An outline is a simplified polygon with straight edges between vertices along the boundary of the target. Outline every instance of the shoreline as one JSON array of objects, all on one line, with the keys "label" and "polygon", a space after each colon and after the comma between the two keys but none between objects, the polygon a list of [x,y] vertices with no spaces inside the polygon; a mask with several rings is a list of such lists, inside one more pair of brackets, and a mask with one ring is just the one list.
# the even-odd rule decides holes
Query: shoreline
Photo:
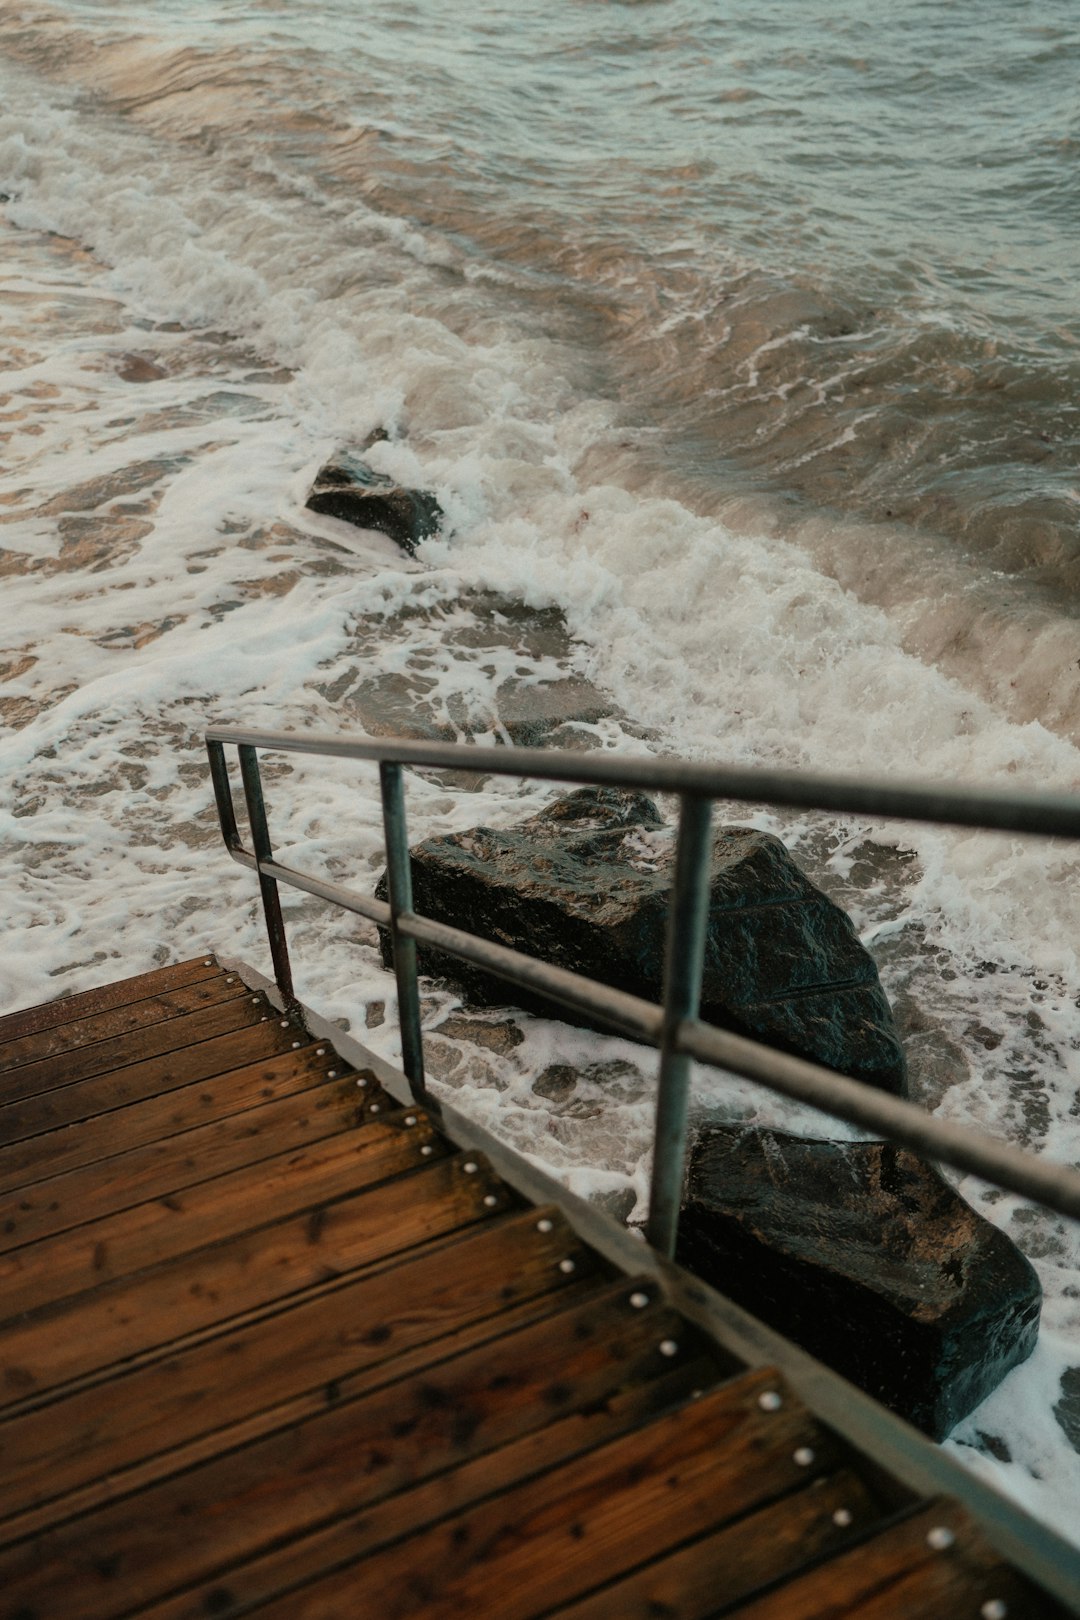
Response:
[{"label": "shoreline", "polygon": [[[208,719],[330,729],[348,715],[364,725],[395,724],[419,701],[436,727],[487,715],[504,685],[516,704],[511,726],[529,726],[529,682],[555,697],[540,719],[567,719],[595,746],[638,749],[665,710],[662,702],[641,728],[626,719],[625,694],[604,686],[604,663],[574,614],[526,605],[527,592],[499,591],[493,539],[490,562],[443,547],[424,566],[408,565],[389,541],[349,535],[333,520],[306,518],[281,466],[296,455],[291,374],[238,339],[150,319],[112,289],[107,271],[65,239],[22,236],[41,261],[23,271],[21,366],[28,392],[15,393],[8,424],[28,428],[25,459],[0,504],[0,546],[17,532],[26,549],[4,555],[11,608],[0,693],[9,732],[1,747],[13,793],[4,811],[4,844],[17,876],[7,926],[8,998],[25,1002],[28,984],[83,985],[102,976],[98,939],[123,938],[151,964],[164,939],[178,954],[222,945],[217,930],[229,919],[231,949],[258,963],[265,951],[247,874],[230,872],[218,845],[199,739]],[[1023,1140],[1057,1139],[1068,1108],[1043,1082],[1060,1050],[1068,1058],[1074,1015],[1052,978],[1022,958],[981,979],[951,981],[960,1001],[949,1010],[949,946],[927,940],[909,914],[914,892],[941,879],[877,830],[803,819],[787,835],[873,939],[925,1099]],[[492,1020],[469,1020],[440,992],[426,1003],[448,1084],[528,1153],[545,1152],[568,1184],[621,1208],[643,1179],[637,1145],[645,1137],[652,1085],[627,1042],[583,1047],[581,1033],[533,1021],[517,1042]],[[309,1001],[337,1019],[384,1010],[368,1036],[387,1053],[393,1049],[392,993],[369,936],[303,900],[293,912]],[[329,870],[373,883],[382,853],[375,806],[348,772],[302,772],[278,782],[290,844],[322,850]],[[547,795],[443,780],[416,786],[414,834],[521,819]],[[1047,1268],[1070,1270],[1070,1249],[1040,1225],[1023,1231]],[[753,1117],[758,1100],[727,1087],[728,1117]],[[1058,1292],[1049,1333],[1067,1332],[1071,1305]],[[979,1207],[1016,1229],[1014,1214],[980,1197]]]}]

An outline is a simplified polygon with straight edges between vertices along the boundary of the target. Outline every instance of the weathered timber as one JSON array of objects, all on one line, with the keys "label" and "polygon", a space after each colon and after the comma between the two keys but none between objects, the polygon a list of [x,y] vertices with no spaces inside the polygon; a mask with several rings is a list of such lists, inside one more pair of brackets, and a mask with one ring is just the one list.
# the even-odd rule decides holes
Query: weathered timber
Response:
[{"label": "weathered timber", "polygon": [[398,1542],[373,1558],[334,1573],[266,1606],[262,1620],[322,1620],[339,1606],[393,1620],[422,1613],[427,1620],[506,1615],[506,1594],[513,1591],[515,1620],[528,1620],[620,1573],[628,1564],[659,1555],[696,1532],[740,1517],[771,1498],[805,1484],[809,1471],[793,1459],[804,1446],[813,1452],[815,1472],[836,1462],[835,1447],[813,1419],[789,1396],[777,1411],[762,1411],[757,1396],[778,1386],[775,1372],[751,1373],[569,1464],[505,1490],[497,1498],[414,1534],[406,1514],[397,1523]]},{"label": "weathered timber", "polygon": [[[117,1155],[175,1139],[177,1151],[183,1151],[183,1138],[191,1131],[257,1111],[276,1100],[339,1083],[328,1079],[327,1048],[310,1043],[301,1049],[182,1083],[179,1087],[0,1148],[0,1193],[60,1177]],[[357,1099],[370,1097],[392,1106],[370,1072],[353,1074],[337,1059],[333,1066]],[[219,1059],[207,1049],[219,1045],[211,1040],[194,1048],[211,1071]],[[227,1048],[235,1038],[226,1036],[221,1039]],[[95,1173],[102,1180],[107,1173],[99,1168]],[[122,1071],[127,1080],[132,1071]]]},{"label": "weathered timber", "polygon": [[8,1144],[119,1109],[135,1100],[156,1096],[217,1073],[292,1050],[296,1032],[276,1019],[249,1023],[241,1004],[231,1001],[200,1016],[188,1030],[189,1044],[104,1073],[97,1073],[52,1091],[0,1109],[0,1141]]},{"label": "weathered timber", "polygon": [[111,1008],[9,1041],[0,1046],[0,1099],[7,1101],[31,1094],[19,1072],[33,1068],[36,1081],[33,1089],[45,1089],[46,1060],[162,1024],[182,1015],[195,1013],[222,1002],[251,998],[251,993],[238,977],[218,975],[188,986]]},{"label": "weathered timber", "polygon": [[48,1001],[31,1008],[19,1010],[0,1017],[0,1044],[143,998],[148,995],[161,994],[225,973],[215,962],[201,957],[164,968],[155,969],[119,981]]},{"label": "weathered timber", "polygon": [[[505,1189],[488,1174],[463,1175],[461,1159],[451,1159],[386,1182],[357,1195],[337,1199],[159,1265],[135,1277],[108,1284],[8,1324],[0,1338],[0,1405],[13,1405],[150,1347],[164,1345],[192,1332],[395,1253],[401,1253],[441,1234],[495,1217],[509,1203]],[[494,1209],[483,1204],[489,1194],[496,1201]]]},{"label": "weathered timber", "polygon": [[706,1361],[692,1361],[649,1384],[630,1385],[607,1398],[528,1433],[520,1439],[412,1486],[408,1491],[374,1504],[359,1514],[345,1516],[247,1561],[147,1610],[144,1620],[200,1620],[227,1596],[234,1605],[219,1612],[244,1612],[247,1605],[266,1601],[357,1558],[380,1557],[382,1548],[395,1537],[404,1507],[415,1526],[431,1524],[449,1512],[486,1499],[515,1482],[587,1454],[593,1448],[649,1422],[685,1401],[694,1389],[708,1386],[714,1368]]},{"label": "weathered timber", "polygon": [[741,1620],[821,1620],[821,1616],[859,1616],[861,1620],[942,1620],[943,1616],[987,1615],[986,1604],[1001,1604],[989,1613],[1013,1620],[1033,1620],[1053,1612],[1044,1599],[1007,1568],[961,1510],[948,1501],[926,1508],[849,1551],[778,1587],[740,1610]]},{"label": "weathered timber", "polygon": [[[769,1368],[748,1373],[671,1305],[660,1277],[614,1275],[555,1208],[527,1208],[475,1152],[455,1154],[421,1109],[400,1108],[375,1084],[246,991],[237,1004],[260,1021],[207,1037],[206,1025],[233,1002],[100,1039],[103,1014],[165,998],[181,988],[164,970],[52,1020],[88,1043],[53,1054],[55,1088],[0,1109],[24,1134],[0,1150],[2,1296],[12,1314],[0,1330],[0,1620],[188,1620],[257,1614],[264,1620],[355,1620],[356,1616],[539,1620],[684,1620],[747,1612],[757,1620],[820,1620],[824,1613],[875,1620],[965,1613],[1047,1620],[1059,1612],[1002,1566],[947,1503],[922,1512],[912,1492],[833,1436]],[[144,1045],[174,1023],[189,1023],[192,1045],[148,1052]],[[115,1066],[79,1077],[89,1052],[112,1045]]]},{"label": "weathered timber", "polygon": [[283,1097],[236,1115],[142,1147],[112,1155],[107,1176],[94,1164],[0,1197],[0,1252],[32,1243],[189,1187],[345,1131],[365,1123],[365,1096],[352,1076]]},{"label": "weathered timber", "polygon": [[[353,1400],[330,1399],[305,1420],[219,1457],[162,1489],[154,1514],[158,1537],[196,1546],[194,1560],[187,1544],[178,1550],[187,1570],[212,1568],[241,1549],[251,1552],[320,1524],[329,1501],[337,1514],[359,1509],[572,1412],[602,1401],[629,1383],[646,1385],[669,1370],[656,1336],[672,1331],[675,1314],[659,1310],[653,1315],[654,1334],[626,1304],[627,1288],[618,1289],[451,1359],[436,1362],[395,1382],[391,1363],[379,1388]],[[106,1513],[97,1527],[96,1547],[121,1555],[131,1529],[120,1525],[116,1542],[105,1530]]]},{"label": "weathered timber", "polygon": [[[246,1445],[269,1432],[289,1429],[326,1410],[326,1386],[318,1386],[268,1409],[258,1411],[182,1442],[165,1453],[155,1453],[129,1464],[122,1472],[123,1491],[130,1494],[141,1493],[146,1487]],[[393,1377],[403,1377],[441,1358],[515,1330],[570,1304],[590,1298],[597,1287],[595,1278],[561,1279],[557,1294],[550,1291],[501,1307],[497,1316],[470,1322],[441,1339],[420,1344],[394,1358]],[[89,1512],[115,1500],[119,1483],[111,1476],[97,1476],[58,1499],[52,1498],[24,1508],[0,1522],[0,1545],[35,1536],[56,1523]],[[388,1375],[387,1363],[377,1363],[336,1381],[349,1399],[386,1383]],[[182,1350],[217,1336],[216,1329],[183,1342]],[[172,1356],[172,1346],[162,1355],[144,1357],[139,1366]],[[432,1253],[441,1246],[438,1240],[424,1249]],[[231,1320],[224,1332],[226,1341],[234,1330]],[[316,1290],[309,1290],[306,1297],[321,1297]],[[708,1369],[695,1382],[707,1381]],[[324,1292],[334,1292],[332,1285],[324,1285]]]},{"label": "weathered timber", "polygon": [[88,1078],[118,1070],[238,1028],[257,1025],[264,1015],[247,994],[229,999],[193,1013],[182,1014],[135,1031],[25,1065],[4,1078],[10,1083],[0,1088],[0,1106],[25,1104],[40,1100],[39,1093],[69,1089]]},{"label": "weathered timber", "polygon": [[[145,1620],[205,1620],[206,1615],[243,1612],[347,1561],[377,1552],[393,1539],[404,1509],[414,1524],[432,1524],[452,1506],[463,1507],[541,1469],[555,1467],[645,1423],[686,1398],[693,1379],[709,1372],[698,1362],[644,1384],[636,1384],[534,1430],[518,1440],[424,1480],[353,1515],[332,1518],[333,1504],[322,1526],[305,1535],[302,1530],[275,1547],[268,1540],[254,1499],[244,1500],[242,1518],[220,1516],[213,1526],[213,1540],[206,1549],[168,1529],[170,1520],[190,1500],[184,1477],[166,1482],[145,1495],[148,1514],[134,1522],[127,1503],[115,1503],[80,1526],[61,1526],[34,1542],[0,1552],[0,1579],[12,1604],[32,1604],[40,1620],[105,1620],[113,1614],[114,1588],[91,1557],[95,1540],[129,1572],[128,1584]],[[298,1507],[301,1523],[311,1523],[311,1504]],[[155,1603],[155,1594],[185,1588]]]},{"label": "weathered timber", "polygon": [[[0,1484],[0,1520],[18,1514],[20,1534],[28,1507],[68,1495],[100,1476],[109,1478],[109,1496],[115,1495],[120,1471],[152,1458],[138,1476],[142,1482],[192,1465],[190,1441],[221,1432],[210,1453],[340,1410],[377,1387],[469,1350],[474,1343],[520,1330],[541,1319],[527,1342],[541,1345],[566,1335],[567,1327],[546,1327],[546,1318],[581,1305],[582,1284],[612,1305],[628,1293],[624,1283],[614,1288],[586,1265],[567,1276],[557,1262],[578,1248],[564,1222],[553,1220],[551,1232],[538,1232],[533,1211],[416,1252],[396,1266],[355,1277],[328,1291],[284,1303],[275,1313],[169,1353],[134,1370],[119,1369],[110,1380],[0,1422],[4,1469]],[[651,1310],[633,1315],[647,1338],[662,1316],[655,1287]],[[252,1466],[269,1467],[270,1452],[262,1450]],[[65,1500],[52,1514],[67,1517],[71,1505]],[[0,1540],[12,1539],[12,1526],[2,1524]],[[48,1519],[42,1512],[35,1517],[35,1533]],[[547,1379],[561,1377],[548,1366]]]},{"label": "weathered timber", "polygon": [[146,1202],[0,1255],[0,1308],[5,1316],[16,1316],[119,1279],[303,1210],[315,1208],[421,1165],[425,1146],[430,1157],[442,1152],[426,1115],[401,1110],[348,1135],[339,1134]]},{"label": "weathered timber", "polygon": [[789,1494],[736,1522],[697,1539],[660,1558],[640,1564],[632,1573],[556,1610],[560,1620],[682,1620],[704,1620],[775,1581],[786,1578],[808,1564],[834,1552],[855,1537],[862,1538],[882,1515],[863,1481],[848,1469],[831,1476],[815,1479],[808,1488]]},{"label": "weathered timber", "polygon": [[[494,1230],[506,1223],[501,1221],[480,1225],[460,1225],[428,1234],[405,1254],[392,1248],[386,1255],[375,1255],[354,1271],[327,1267],[322,1276],[306,1282],[300,1289],[282,1294],[270,1290],[223,1318],[199,1320],[169,1340],[147,1343],[100,1367],[90,1367],[64,1382],[61,1392],[38,1397],[32,1394],[0,1413],[0,1423],[32,1410],[40,1410],[57,1398],[66,1399],[107,1382],[119,1374],[126,1376],[158,1362],[178,1356],[223,1335],[227,1337],[301,1304],[306,1304],[350,1286],[359,1275],[367,1280],[422,1256],[428,1258],[478,1232]],[[567,1293],[588,1292],[596,1258],[579,1244],[573,1232],[567,1232],[565,1242],[574,1260],[574,1276],[561,1279]],[[490,1195],[484,1194],[485,1209],[491,1212]],[[513,1290],[506,1284],[506,1299],[514,1299]],[[552,1213],[553,1226],[558,1227],[561,1221]]]}]

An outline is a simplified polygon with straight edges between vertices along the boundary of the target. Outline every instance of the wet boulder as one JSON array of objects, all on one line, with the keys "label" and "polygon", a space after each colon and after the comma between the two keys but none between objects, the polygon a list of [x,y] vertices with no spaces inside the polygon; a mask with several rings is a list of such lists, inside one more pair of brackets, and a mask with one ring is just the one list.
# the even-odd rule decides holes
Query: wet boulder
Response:
[{"label": "wet boulder", "polygon": [[386,534],[411,555],[420,541],[436,533],[440,527],[442,510],[435,496],[429,491],[409,489],[373,469],[356,453],[343,449],[318,472],[306,502],[308,509],[340,519],[366,529],[374,529]]},{"label": "wet boulder", "polygon": [[[411,850],[415,910],[650,1000],[661,1001],[673,839],[651,799],[614,789],[588,788],[569,794],[518,826],[497,830],[484,827],[425,841]],[[849,918],[802,874],[778,838],[736,826],[718,831],[714,844],[700,1016],[900,1095],[906,1086],[903,1055],[874,963],[858,941]],[[424,946],[419,949],[421,971],[450,980],[471,1003],[513,1005],[566,1018],[566,1011]]]},{"label": "wet boulder", "polygon": [[706,1281],[933,1437],[940,1439],[991,1392],[1010,1369],[1031,1354],[1037,1336],[1041,1301],[1040,1283],[1031,1265],[1004,1234],[978,1214],[929,1166],[908,1151],[883,1143],[840,1143],[804,1139],[765,1130],[713,1125],[704,1131],[692,1149],[686,1203],[681,1217],[677,1258]]}]

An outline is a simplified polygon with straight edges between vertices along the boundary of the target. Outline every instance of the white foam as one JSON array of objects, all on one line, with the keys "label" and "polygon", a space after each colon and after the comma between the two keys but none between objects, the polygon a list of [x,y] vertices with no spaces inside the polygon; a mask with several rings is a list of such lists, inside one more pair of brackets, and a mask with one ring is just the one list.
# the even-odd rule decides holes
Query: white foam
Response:
[{"label": "white foam", "polygon": [[1032,1357],[1010,1373],[978,1409],[955,1429],[946,1443],[949,1452],[993,1486],[1013,1498],[1035,1518],[1052,1527],[1066,1539],[1080,1544],[1080,1526],[1077,1522],[1076,1504],[1080,1497],[1080,1455],[1065,1442],[1055,1411],[1062,1401],[1062,1376],[1077,1364],[1076,1343],[1043,1329]]},{"label": "white foam", "polygon": [[[19,376],[57,391],[34,418],[14,473],[26,515],[0,529],[0,544],[40,564],[58,556],[60,529],[38,509],[74,484],[150,459],[162,463],[147,533],[103,571],[15,573],[4,581],[7,653],[41,655],[2,692],[45,707],[0,744],[8,795],[0,830],[15,877],[3,920],[4,1004],[32,1003],[51,982],[73,990],[124,969],[223,946],[266,964],[250,875],[223,859],[209,813],[199,736],[209,719],[333,731],[341,715],[323,691],[335,679],[429,661],[432,700],[441,713],[483,716],[514,660],[486,649],[471,659],[441,644],[437,628],[393,627],[396,612],[454,605],[464,589],[484,588],[563,611],[580,644],[573,661],[678,754],[833,771],[1078,789],[1080,754],[1036,721],[1025,724],[904,648],[904,624],[853,596],[787,539],[734,529],[657,494],[626,450],[611,404],[588,393],[587,360],[553,342],[476,279],[448,280],[453,244],[419,242],[351,207],[343,227],[324,211],[320,192],[237,183],[230,155],[188,150],[109,123],[1,66],[0,184],[17,188],[13,219],[90,242],[112,270],[27,268],[21,284],[45,297],[81,284],[116,315],[110,331],[58,315],[46,352]],[[954,1053],[946,1113],[1034,1139],[1062,1158],[1077,1158],[1079,881],[1077,857],[1054,846],[940,831],[875,829],[918,853],[898,909],[951,962],[954,1015],[919,985]],[[581,1119],[556,1115],[531,1088],[544,1066],[639,1062],[631,1047],[532,1020],[514,1060],[461,1078],[467,1105],[577,1189],[646,1201],[649,1107],[638,1098]],[[419,573],[386,544],[302,511],[307,476],[334,444],[382,424],[409,437],[371,451],[384,470],[436,491],[455,532],[421,548]],[[307,759],[268,783],[277,845],[288,857],[369,888],[381,864],[381,823],[371,773]],[[331,1015],[355,1021],[365,1004],[385,1001],[388,1019],[367,1038],[395,1055],[394,997],[369,929],[299,897],[286,905],[302,994]],[[1048,1412],[1065,1353],[1048,1340],[1027,1373],[1022,1408],[994,1407],[1020,1480],[1073,1478]],[[471,795],[430,783],[409,789],[413,835],[518,819],[551,792],[497,780]],[[142,344],[180,371],[134,396],[114,371],[119,353]],[[1045,1275],[1054,1330],[1072,1331],[1078,1263],[1068,1251]],[[698,1078],[696,1106],[762,1119],[761,1097],[716,1077]],[[192,339],[150,329],[155,318],[241,334],[186,374]],[[180,416],[218,387],[247,399],[253,417],[207,406],[196,421]],[[859,923],[885,947],[900,927],[869,895]],[[1017,1119],[1017,1071],[1026,1064],[1043,1113],[1033,1124]],[[245,550],[242,538],[276,519],[282,540]],[[292,380],[248,382],[247,367],[288,366]],[[613,723],[602,737],[611,750],[642,748]],[[969,1189],[1018,1236],[1020,1217]],[[991,1050],[972,1029],[977,1023],[1001,1039]],[[452,1001],[434,997],[431,1021],[443,1019]],[[789,836],[809,842],[809,823],[792,822]],[[386,641],[372,651],[371,626],[386,625]],[[556,666],[539,658],[531,673],[548,679]],[[174,626],[138,645],[140,629]]]}]

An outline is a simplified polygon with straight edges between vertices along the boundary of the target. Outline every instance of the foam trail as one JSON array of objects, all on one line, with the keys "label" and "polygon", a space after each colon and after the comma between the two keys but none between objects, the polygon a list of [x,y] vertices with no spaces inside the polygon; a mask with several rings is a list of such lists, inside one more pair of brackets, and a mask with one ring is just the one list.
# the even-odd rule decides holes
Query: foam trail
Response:
[{"label": "foam trail", "polygon": [[[654,748],[704,758],[1072,790],[1080,786],[1068,618],[1042,605],[1035,639],[1029,603],[985,573],[967,647],[955,639],[971,563],[943,563],[939,539],[911,540],[902,565],[851,543],[853,527],[754,501],[687,453],[678,418],[626,410],[626,377],[611,360],[611,322],[653,356],[674,295],[697,298],[701,283],[674,266],[647,284],[631,254],[594,241],[576,259],[588,295],[570,307],[559,232],[534,225],[498,242],[473,220],[392,213],[380,164],[411,140],[409,117],[378,116],[364,132],[281,122],[296,161],[266,140],[277,62],[234,50],[213,82],[183,40],[135,47],[119,25],[104,54],[97,100],[81,91],[74,50],[66,86],[1,63],[0,188],[11,191],[2,282],[13,321],[4,337],[10,472],[0,513],[4,598],[0,834],[12,879],[3,918],[3,1004],[13,1007],[141,965],[221,947],[266,965],[250,876],[221,857],[200,740],[209,719],[305,730],[375,729],[390,713],[493,746],[507,683],[590,679],[618,705],[575,737],[616,752]],[[732,817],[780,827],[817,878],[845,901],[875,952],[908,1046],[917,1096],[945,1114],[1078,1161],[1078,859],[1060,846],[966,834],[786,818],[740,807]],[[521,1020],[512,1046],[434,989],[424,1003],[439,1081],[524,1152],[623,1214],[644,1212],[653,1074],[637,1048],[539,1020]],[[1053,1519],[1080,1487],[1059,1417],[1079,1324],[1075,1238],[1011,1201],[970,1185],[963,1189],[1033,1255],[1046,1285],[1048,1331],[1038,1353],[956,1437],[967,1450],[987,1433],[1009,1451],[1008,1477]],[[371,772],[308,760],[267,766],[273,827],[282,858],[370,887],[382,865],[380,812]],[[370,454],[383,471],[436,491],[453,531],[406,564],[389,542],[304,513],[309,476],[335,446],[379,427],[394,435]],[[302,994],[392,1057],[397,1051],[394,999],[371,929],[298,896],[286,905]],[[412,836],[519,820],[554,790],[489,778],[470,785],[431,777],[409,786]],[[814,1120],[723,1077],[697,1075],[694,1113],[814,1129]],[[746,389],[787,388],[771,368],[810,339],[782,343],[745,326]],[[86,15],[36,9],[40,40],[78,42]],[[327,104],[337,119],[342,82],[327,68]],[[830,420],[829,456],[855,442]]]}]

